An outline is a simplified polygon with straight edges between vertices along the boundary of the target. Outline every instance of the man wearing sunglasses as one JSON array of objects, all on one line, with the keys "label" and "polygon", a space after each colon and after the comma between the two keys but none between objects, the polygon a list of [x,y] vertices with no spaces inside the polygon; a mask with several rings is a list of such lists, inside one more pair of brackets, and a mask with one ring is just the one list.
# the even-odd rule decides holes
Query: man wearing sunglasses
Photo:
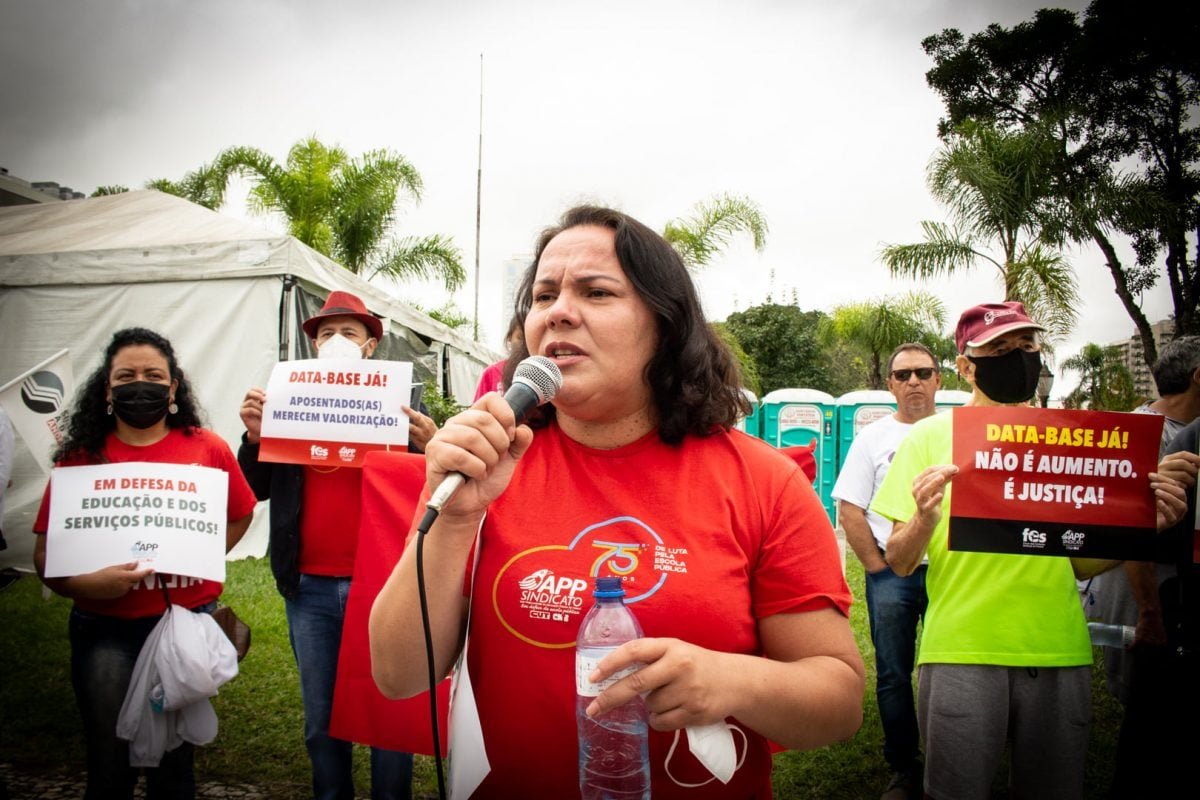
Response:
[{"label": "man wearing sunglasses", "polygon": [[936,358],[928,348],[918,343],[904,343],[893,351],[887,365],[887,387],[896,399],[897,411],[865,427],[853,440],[831,495],[839,501],[838,518],[848,543],[864,566],[867,606],[877,674],[876,694],[884,735],[884,755],[893,775],[880,800],[905,800],[922,796],[918,727],[912,685],[918,621],[923,617],[927,602],[925,587],[926,563],[922,563],[910,576],[900,576],[887,564],[884,555],[893,522],[867,509],[884,478],[900,443],[914,423],[935,413],[935,394],[941,384]]}]

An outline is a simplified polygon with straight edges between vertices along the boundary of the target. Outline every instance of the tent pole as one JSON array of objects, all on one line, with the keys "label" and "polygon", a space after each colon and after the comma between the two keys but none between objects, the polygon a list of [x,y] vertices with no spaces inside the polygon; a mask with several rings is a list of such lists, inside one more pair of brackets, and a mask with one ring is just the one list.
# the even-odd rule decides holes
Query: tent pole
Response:
[{"label": "tent pole", "polygon": [[296,277],[291,274],[285,274],[283,278],[283,288],[280,301],[279,328],[279,350],[278,361],[289,361],[291,321],[294,311],[294,300],[293,289],[296,283]]}]

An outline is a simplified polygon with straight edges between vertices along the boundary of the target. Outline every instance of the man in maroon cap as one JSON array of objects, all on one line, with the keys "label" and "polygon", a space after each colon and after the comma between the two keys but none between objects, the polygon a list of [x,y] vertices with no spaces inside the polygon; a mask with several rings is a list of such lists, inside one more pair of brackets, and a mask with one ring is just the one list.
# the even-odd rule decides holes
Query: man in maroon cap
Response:
[{"label": "man in maroon cap", "polygon": [[[885,555],[887,562],[900,576],[912,573],[926,556],[928,602],[918,660],[918,721],[926,752],[925,795],[942,800],[987,797],[1007,743],[1011,741],[1010,784],[1013,796],[1025,798],[1081,798],[1089,727],[1092,650],[1075,580],[1086,564],[1058,557],[950,551],[947,547],[951,480],[958,470],[952,463],[952,414],[938,414],[917,422],[900,446],[870,509],[894,522]],[[977,305],[963,313],[956,328],[957,370],[974,390],[967,405],[989,407],[1023,405],[1034,396],[1041,367],[1041,326],[1029,318],[1020,302]],[[1181,486],[1152,474],[1161,528],[1179,518],[1186,504]]]},{"label": "man in maroon cap", "polygon": [[[270,499],[270,558],[278,589],[284,597],[291,645],[298,665],[305,720],[305,739],[312,767],[314,797],[320,800],[350,800],[355,796],[352,775],[352,744],[328,735],[345,606],[351,581],[358,538],[362,469],[292,465],[258,461],[264,392],[256,387],[248,391],[239,412],[246,428],[238,455],[239,464],[259,500]],[[371,358],[383,335],[383,325],[353,293],[334,291],[318,312],[302,324],[320,358]],[[411,791],[412,754],[371,748],[372,798],[409,798]],[[410,419],[410,450],[421,451],[436,429],[433,420],[413,408],[403,407]]]}]

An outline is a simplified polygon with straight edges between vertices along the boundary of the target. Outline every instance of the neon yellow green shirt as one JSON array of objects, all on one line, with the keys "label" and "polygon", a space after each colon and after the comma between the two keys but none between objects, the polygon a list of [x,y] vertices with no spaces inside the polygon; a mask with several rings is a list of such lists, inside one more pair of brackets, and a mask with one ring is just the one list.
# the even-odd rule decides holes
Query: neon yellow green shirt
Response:
[{"label": "neon yellow green shirt", "polygon": [[[947,663],[1060,667],[1092,664],[1091,646],[1070,560],[1060,557],[965,552],[947,550],[952,480],[942,504],[942,517],[927,546],[929,564],[925,582],[929,600],[917,663]],[[894,521],[905,522],[916,512],[911,482],[927,466],[952,463],[952,413],[934,415],[915,424],[899,448],[884,481],[871,504],[871,510]]]}]

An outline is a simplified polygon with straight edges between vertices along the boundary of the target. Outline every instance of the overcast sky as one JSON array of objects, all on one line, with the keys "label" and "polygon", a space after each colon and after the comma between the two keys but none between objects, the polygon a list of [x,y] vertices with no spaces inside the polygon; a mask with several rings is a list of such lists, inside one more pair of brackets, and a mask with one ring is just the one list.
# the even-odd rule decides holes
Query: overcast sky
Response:
[{"label": "overcast sky", "polygon": [[[907,290],[915,284],[891,280],[877,257],[882,244],[920,241],[920,220],[946,218],[925,189],[925,166],[938,147],[936,124],[943,108],[923,77],[931,65],[919,41],[949,26],[970,34],[995,21],[1009,27],[1050,3],[1031,0],[924,0],[666,1],[472,0],[463,2],[330,0],[0,0],[0,165],[25,180],[52,180],[86,193],[105,183],[139,187],[156,176],[177,179],[231,145],[255,146],[282,160],[291,144],[311,133],[356,155],[380,147],[402,152],[421,172],[427,189],[421,206],[406,205],[398,223],[401,233],[452,235],[474,275],[481,52],[483,56],[483,171],[480,303],[481,339],[498,348],[507,318],[500,302],[500,267],[505,260],[529,252],[538,231],[582,199],[616,206],[656,228],[719,191],[749,195],[762,206],[772,230],[763,254],[740,241],[699,277],[707,313],[715,320],[771,298],[815,309]],[[1078,332],[1059,350],[1066,357],[1088,341],[1107,343],[1133,334],[1097,250],[1070,251],[1084,300]],[[1002,297],[998,277],[982,265],[959,279],[927,286],[945,300],[951,325],[965,306]],[[397,292],[430,308],[448,299],[436,286],[404,285]],[[1151,322],[1170,314],[1166,282],[1142,298]],[[473,279],[453,300],[470,315],[476,293]],[[223,213],[244,217],[242,196],[235,192]],[[1073,375],[1054,386],[1059,397],[1077,382]],[[1085,1],[1054,3],[1082,12]],[[283,228],[277,220],[257,218],[265,227]]]}]

